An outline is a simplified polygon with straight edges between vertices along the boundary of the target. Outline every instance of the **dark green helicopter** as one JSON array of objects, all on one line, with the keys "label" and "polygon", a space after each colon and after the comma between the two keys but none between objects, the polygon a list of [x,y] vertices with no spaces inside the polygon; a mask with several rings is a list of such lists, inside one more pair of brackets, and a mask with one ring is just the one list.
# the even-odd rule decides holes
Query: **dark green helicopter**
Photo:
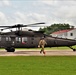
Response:
[{"label": "dark green helicopter", "polygon": [[4,49],[8,51],[6,52],[14,52],[15,50],[15,48],[34,48],[38,47],[39,40],[43,37],[44,37],[44,38],[47,43],[48,44],[44,47],[57,47],[66,46],[70,48],[74,51],[76,51],[76,49],[72,48],[72,46],[76,45],[76,40],[67,39],[65,38],[66,39],[63,38],[53,37],[49,35],[43,33],[45,32],[41,31],[35,31],[31,30],[25,31],[22,30],[22,27],[26,27],[35,26],[41,24],[46,24],[44,22],[40,23],[37,23],[25,25],[21,24],[19,24],[11,26],[0,26],[0,28],[5,28],[0,30],[3,31],[3,30],[7,29],[16,28],[16,31],[12,31],[11,29],[11,32],[4,33],[2,32],[0,34],[0,47],[3,48],[1,47],[6,48]]}]

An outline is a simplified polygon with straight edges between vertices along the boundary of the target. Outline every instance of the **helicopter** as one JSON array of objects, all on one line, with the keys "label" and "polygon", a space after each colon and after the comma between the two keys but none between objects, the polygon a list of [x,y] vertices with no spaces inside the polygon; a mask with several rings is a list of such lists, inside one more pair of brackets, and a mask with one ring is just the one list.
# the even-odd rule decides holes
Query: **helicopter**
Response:
[{"label": "helicopter", "polygon": [[[39,25],[44,24],[46,23],[42,22],[41,23],[27,24],[28,25],[18,24],[10,26],[0,26],[0,28],[2,28],[4,29],[1,29],[0,38],[0,47],[2,48],[6,48],[4,49],[8,51],[6,52],[15,52],[15,48],[37,48],[40,40],[43,36],[44,38],[47,43],[48,44],[44,46],[46,47],[59,47],[66,46],[70,48],[74,51],[76,51],[76,49],[72,47],[72,46],[76,45],[76,40],[72,39],[68,39],[64,38],[53,37],[50,35],[45,34],[43,31],[32,31],[34,30],[23,31],[22,28],[25,27],[35,26],[41,24]],[[12,31],[10,32],[3,33],[2,31],[8,29],[12,29],[12,28],[16,28],[16,31],[14,31],[10,30]]]}]

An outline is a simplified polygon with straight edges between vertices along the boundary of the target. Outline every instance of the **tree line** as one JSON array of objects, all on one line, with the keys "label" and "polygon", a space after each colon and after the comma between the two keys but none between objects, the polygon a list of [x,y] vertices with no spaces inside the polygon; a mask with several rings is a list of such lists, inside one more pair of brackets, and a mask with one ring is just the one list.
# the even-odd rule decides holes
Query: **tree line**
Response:
[{"label": "tree line", "polygon": [[44,33],[49,34],[50,34],[57,31],[62,30],[71,29],[75,27],[68,24],[63,23],[65,24],[58,23],[60,24],[53,24],[49,26],[42,28],[39,29],[39,31],[44,31]]}]

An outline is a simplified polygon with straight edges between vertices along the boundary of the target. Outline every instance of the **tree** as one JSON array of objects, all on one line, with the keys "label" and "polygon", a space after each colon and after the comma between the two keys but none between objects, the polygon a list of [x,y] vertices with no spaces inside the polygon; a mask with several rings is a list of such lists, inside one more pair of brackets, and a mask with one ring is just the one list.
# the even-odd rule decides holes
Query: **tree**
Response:
[{"label": "tree", "polygon": [[[47,34],[50,34],[57,31],[62,30],[63,30],[74,28],[74,26],[71,26],[68,24],[63,23],[65,24],[58,23],[60,24],[53,24],[49,26],[42,28],[39,29],[39,31],[43,31]],[[71,27],[72,28],[70,28],[70,27]]]}]

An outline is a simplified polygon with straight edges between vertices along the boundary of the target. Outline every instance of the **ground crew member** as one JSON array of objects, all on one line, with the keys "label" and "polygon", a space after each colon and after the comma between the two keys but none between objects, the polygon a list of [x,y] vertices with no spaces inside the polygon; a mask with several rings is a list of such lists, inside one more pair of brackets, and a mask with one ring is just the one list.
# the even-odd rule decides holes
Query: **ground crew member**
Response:
[{"label": "ground crew member", "polygon": [[45,54],[44,47],[47,43],[46,42],[44,39],[44,37],[42,37],[40,41],[39,42],[38,48],[39,47],[40,48],[41,46],[41,50],[40,53],[42,53],[42,51],[44,55]]}]

